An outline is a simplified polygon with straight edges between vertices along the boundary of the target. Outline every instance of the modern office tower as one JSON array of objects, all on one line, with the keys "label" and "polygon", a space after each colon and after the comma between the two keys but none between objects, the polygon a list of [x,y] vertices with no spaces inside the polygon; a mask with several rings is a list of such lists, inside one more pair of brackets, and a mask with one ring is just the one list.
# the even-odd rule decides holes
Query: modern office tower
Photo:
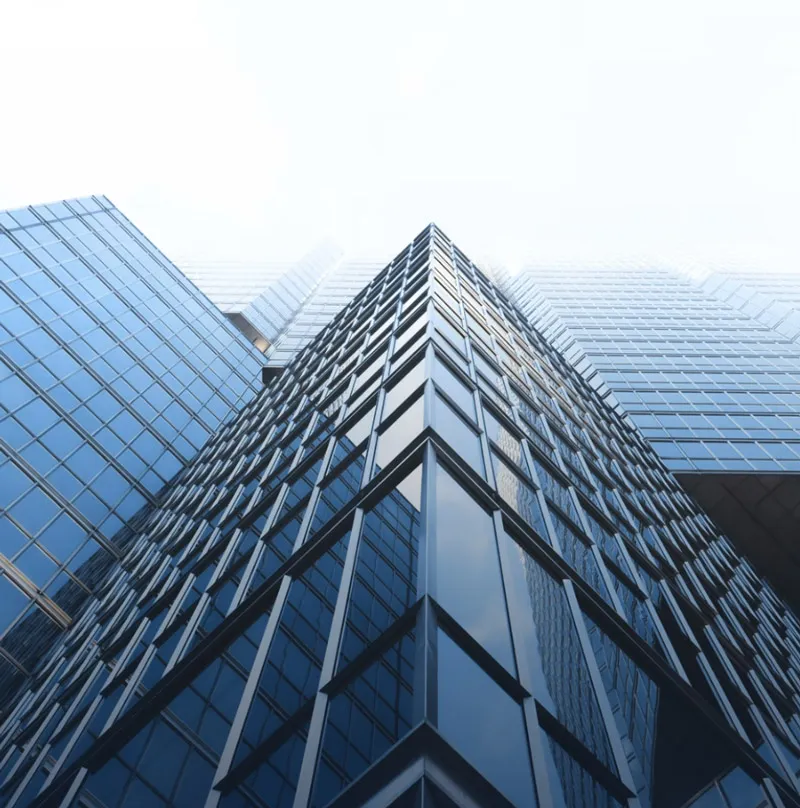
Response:
[{"label": "modern office tower", "polygon": [[376,262],[343,260],[327,272],[303,306],[289,323],[268,352],[268,362],[270,366],[283,366],[289,363],[344,307],[348,305],[384,266]]},{"label": "modern office tower", "polygon": [[796,272],[765,271],[761,272],[736,270],[738,271],[716,271],[709,273],[700,279],[702,288],[706,291],[763,323],[783,335],[796,342],[800,342],[800,274]]},{"label": "modern office tower", "polygon": [[629,416],[681,482],[738,546],[798,609],[800,604],[800,345],[758,319],[709,293],[695,279],[667,269],[558,269],[528,268],[507,289],[535,325],[560,348],[602,394]]},{"label": "modern office tower", "polygon": [[233,324],[261,351],[267,351],[302,309],[322,279],[339,265],[342,255],[341,249],[331,242],[322,241],[299,261],[293,264],[233,265],[208,264],[183,266],[184,273],[203,290]]},{"label": "modern office tower", "polygon": [[157,492],[193,457],[213,432],[259,390],[263,358],[146,238],[103,196],[0,213],[0,682],[30,673],[56,636],[76,618],[85,600],[100,587],[106,570],[120,560],[134,534],[136,514],[155,502]]},{"label": "modern office tower", "polygon": [[609,406],[441,232],[431,225],[392,261],[236,418],[223,425],[149,513],[101,593],[13,701],[0,731],[0,793],[8,806],[313,806],[643,808],[783,808],[800,805],[800,624],[679,486],[647,441]]}]

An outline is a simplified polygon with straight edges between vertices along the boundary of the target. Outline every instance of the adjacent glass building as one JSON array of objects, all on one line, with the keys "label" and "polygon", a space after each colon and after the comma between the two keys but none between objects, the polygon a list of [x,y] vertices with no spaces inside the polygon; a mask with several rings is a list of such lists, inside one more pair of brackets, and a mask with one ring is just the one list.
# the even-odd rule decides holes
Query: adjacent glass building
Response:
[{"label": "adjacent glass building", "polygon": [[259,390],[262,357],[106,197],[94,197],[0,213],[0,672],[2,682],[29,674],[58,635],[76,619],[86,600],[101,587],[107,570],[117,565],[136,533],[137,516],[155,503],[157,493],[196,454],[212,433]]},{"label": "adjacent glass building", "polygon": [[[663,268],[531,268],[525,270],[505,286],[534,324],[559,346],[607,401],[629,417],[687,489],[796,606],[800,607],[800,546],[796,540],[800,530],[800,344],[792,338],[790,280],[779,287],[774,279],[764,275],[760,296],[753,291],[759,282],[751,276],[745,293],[742,278],[738,284],[715,275],[704,281]],[[766,304],[767,289],[772,289],[771,305]]]},{"label": "adjacent glass building", "polygon": [[188,265],[183,268],[187,276],[195,282],[258,350],[267,351],[303,310],[322,279],[338,268],[342,255],[341,249],[332,242],[324,241],[318,244],[298,262],[292,264],[236,265]]},{"label": "adjacent glass building", "polygon": [[367,261],[343,260],[325,274],[303,306],[289,323],[268,352],[268,365],[273,366],[283,366],[290,362],[342,309],[346,307],[385,265]]},{"label": "adjacent glass building", "polygon": [[425,807],[778,808],[800,805],[800,627],[793,614],[689,498],[639,431],[620,416],[437,227],[429,226],[372,280],[261,393],[217,431],[144,516],[122,560],[32,679],[4,679],[5,690],[16,694],[0,726],[0,798],[9,806]]},{"label": "adjacent glass building", "polygon": [[760,272],[738,270],[725,272],[717,271],[711,272],[699,279],[704,290],[761,322],[795,342],[800,342],[800,274],[775,271]]}]

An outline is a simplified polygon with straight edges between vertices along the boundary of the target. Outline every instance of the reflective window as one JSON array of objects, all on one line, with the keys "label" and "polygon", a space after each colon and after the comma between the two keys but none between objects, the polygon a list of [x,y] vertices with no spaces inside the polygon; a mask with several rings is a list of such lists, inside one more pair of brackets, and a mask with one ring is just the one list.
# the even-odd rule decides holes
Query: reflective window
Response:
[{"label": "reflective window", "polygon": [[436,384],[441,390],[473,420],[476,418],[473,394],[469,388],[457,378],[456,374],[438,357],[435,359],[433,377]]},{"label": "reflective window", "polygon": [[523,808],[536,805],[522,706],[516,702],[445,633],[439,630],[437,637],[438,694],[437,701],[437,723],[440,733],[501,792],[516,806]]},{"label": "reflective window", "polygon": [[423,428],[424,408],[424,398],[420,396],[387,428],[383,430],[379,436],[376,454],[375,475],[384,468],[404,449],[410,444]]},{"label": "reflective window", "polygon": [[415,638],[413,632],[404,637],[330,699],[311,806],[323,806],[411,729],[412,719],[415,652]]},{"label": "reflective window", "polygon": [[368,644],[374,641],[400,617],[417,600],[417,578],[418,550],[421,526],[420,512],[422,470],[418,466],[371,510],[365,514],[338,665],[342,667],[355,659]]},{"label": "reflective window", "polygon": [[483,647],[511,671],[515,671],[510,635],[493,521],[491,516],[439,465],[436,470],[436,599]]},{"label": "reflective window", "polygon": [[434,399],[434,426],[437,432],[447,441],[451,448],[463,457],[480,476],[485,476],[485,472],[480,440],[479,436],[467,422],[446,402],[437,393]]}]

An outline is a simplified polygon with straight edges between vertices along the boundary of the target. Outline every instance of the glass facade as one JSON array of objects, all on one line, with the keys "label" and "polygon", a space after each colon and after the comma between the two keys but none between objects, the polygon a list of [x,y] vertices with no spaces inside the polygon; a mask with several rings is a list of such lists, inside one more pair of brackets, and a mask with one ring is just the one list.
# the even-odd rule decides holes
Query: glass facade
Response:
[{"label": "glass facade", "polygon": [[156,502],[156,494],[196,454],[212,433],[258,391],[261,356],[106,197],[92,197],[0,213],[0,665],[2,678],[30,673],[42,654],[77,616],[86,599],[99,590],[107,571],[120,561],[136,532],[137,516]]},{"label": "glass facade", "polygon": [[756,319],[794,342],[800,342],[800,276],[795,272],[761,272],[736,270],[724,272],[715,271],[698,278],[703,290]]},{"label": "glass facade", "polygon": [[240,331],[261,351],[267,351],[303,309],[322,278],[337,268],[343,251],[331,242],[321,242],[299,261],[293,264],[245,265],[191,265],[184,267],[184,273],[200,287]]},{"label": "glass facade", "polygon": [[268,354],[269,365],[284,366],[317,335],[372,279],[382,269],[384,264],[343,260],[325,274],[303,306],[285,328]]},{"label": "glass facade", "polygon": [[800,607],[796,584],[800,563],[795,544],[800,524],[800,354],[792,311],[800,297],[800,284],[786,277],[713,275],[704,280],[667,269],[531,268],[505,284],[508,291],[538,328],[562,350],[608,402],[626,414],[701,504],[794,602]]},{"label": "glass facade", "polygon": [[800,626],[794,616],[685,493],[642,435],[615,411],[440,230],[431,225],[392,261],[235,418],[223,425],[148,510],[123,559],[106,578],[101,593],[37,669],[34,679],[3,682],[16,693],[0,728],[0,796],[8,806],[397,806],[755,808],[800,805]]}]

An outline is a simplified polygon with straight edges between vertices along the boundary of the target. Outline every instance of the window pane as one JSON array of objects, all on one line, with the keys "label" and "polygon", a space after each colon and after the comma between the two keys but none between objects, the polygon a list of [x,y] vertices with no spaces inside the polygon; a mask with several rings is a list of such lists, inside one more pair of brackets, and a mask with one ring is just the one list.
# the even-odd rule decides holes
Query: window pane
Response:
[{"label": "window pane", "polygon": [[437,653],[438,675],[438,728],[446,740],[517,806],[523,808],[536,805],[522,708],[449,637],[439,630]]},{"label": "window pane", "polygon": [[515,672],[509,628],[492,517],[441,467],[437,467],[436,478],[436,598],[448,613],[488,651],[510,671]]},{"label": "window pane", "polygon": [[410,444],[423,428],[424,399],[421,395],[400,417],[379,436],[376,454],[376,462],[374,474],[380,472],[395,457]]},{"label": "window pane", "polygon": [[404,637],[331,699],[326,724],[311,806],[323,806],[411,729],[412,714],[415,647],[414,632]]},{"label": "window pane", "polygon": [[434,426],[437,432],[445,439],[452,449],[459,454],[484,478],[485,473],[480,441],[479,437],[455,411],[437,394],[434,401]]},{"label": "window pane", "polygon": [[554,579],[530,556],[521,547],[517,547],[524,577],[523,588],[527,591],[528,601],[536,630],[536,640],[527,644],[532,671],[538,671],[537,678],[545,684],[547,692],[539,697],[547,710],[557,718],[612,771],[617,771],[595,693],[563,585]]},{"label": "window pane", "polygon": [[355,572],[340,653],[339,668],[352,662],[369,643],[373,642],[400,617],[417,600],[417,572],[420,531],[421,465],[405,478],[365,516],[356,562]]},{"label": "window pane", "polygon": [[434,381],[440,389],[472,419],[476,418],[473,394],[441,360],[437,358],[434,367]]}]

